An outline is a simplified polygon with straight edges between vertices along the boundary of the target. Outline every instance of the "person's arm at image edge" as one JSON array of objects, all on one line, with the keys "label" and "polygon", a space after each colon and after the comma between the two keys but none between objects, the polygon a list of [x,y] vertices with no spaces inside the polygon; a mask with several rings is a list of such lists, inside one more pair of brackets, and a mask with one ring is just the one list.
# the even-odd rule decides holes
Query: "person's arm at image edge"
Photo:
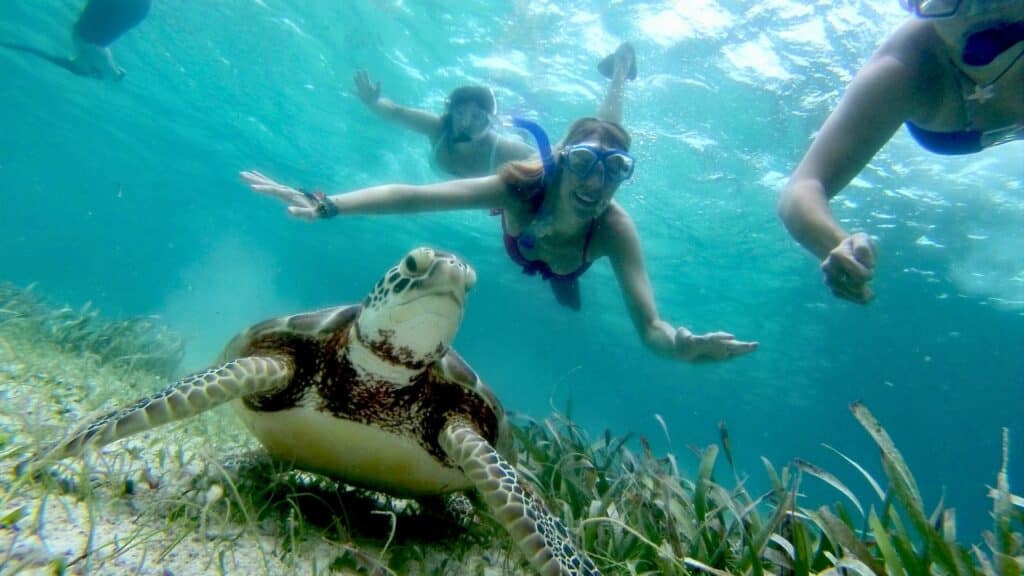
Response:
[{"label": "person's arm at image edge", "polygon": [[908,88],[910,72],[904,64],[892,57],[882,56],[870,60],[850,84],[839,105],[827,119],[781,194],[778,209],[779,215],[793,237],[820,260],[824,259],[833,248],[848,235],[832,217],[828,202],[856,177],[910,115],[913,105],[913,96]]}]

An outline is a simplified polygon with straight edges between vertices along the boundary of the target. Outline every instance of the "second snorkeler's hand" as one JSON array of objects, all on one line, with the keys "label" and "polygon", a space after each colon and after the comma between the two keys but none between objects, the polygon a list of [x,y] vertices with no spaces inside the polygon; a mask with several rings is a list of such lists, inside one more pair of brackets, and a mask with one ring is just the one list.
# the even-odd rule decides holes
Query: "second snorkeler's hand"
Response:
[{"label": "second snorkeler's hand", "polygon": [[858,232],[847,237],[837,246],[831,250],[820,266],[824,276],[824,282],[836,296],[859,303],[867,303],[875,296],[869,284],[874,274],[876,255],[874,244],[866,233]]},{"label": "second snorkeler's hand", "polygon": [[240,175],[242,179],[252,190],[272,196],[288,204],[288,210],[291,215],[301,218],[311,220],[332,216],[337,213],[337,208],[330,204],[335,212],[328,214],[330,210],[327,206],[331,201],[325,197],[317,197],[310,193],[277,182],[257,171],[242,171]]},{"label": "second snorkeler's hand", "polygon": [[358,70],[353,77],[358,97],[367,107],[374,108],[380,98],[381,90],[381,85],[379,81],[372,83],[366,70]]},{"label": "second snorkeler's hand", "polygon": [[684,360],[696,362],[703,361],[715,361],[726,360],[749,353],[757,349],[759,343],[739,341],[730,333],[722,332],[716,332],[700,335],[694,334],[685,328],[680,327],[676,330],[674,338],[676,356]]}]

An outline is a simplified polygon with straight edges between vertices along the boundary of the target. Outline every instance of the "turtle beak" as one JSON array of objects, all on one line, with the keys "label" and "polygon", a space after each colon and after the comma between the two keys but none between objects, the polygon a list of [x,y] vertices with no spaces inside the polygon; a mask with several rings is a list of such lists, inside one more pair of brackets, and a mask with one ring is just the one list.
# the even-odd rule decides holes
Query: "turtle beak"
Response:
[{"label": "turtle beak", "polygon": [[476,272],[472,267],[459,258],[451,254],[439,251],[435,251],[438,260],[427,275],[426,283],[431,286],[428,291],[436,295],[449,295],[459,306],[464,307],[468,293],[475,287],[477,280]]},{"label": "turtle beak", "polygon": [[452,269],[452,274],[459,276],[452,286],[452,292],[453,296],[458,302],[460,306],[465,307],[469,292],[475,287],[477,279],[476,273],[474,269],[465,263],[460,262]]},{"label": "turtle beak", "polygon": [[469,292],[475,287],[477,280],[477,276],[475,271],[472,267],[456,257],[451,256],[444,271],[445,276],[443,282],[449,285],[449,288],[452,294],[461,305],[465,305],[466,298]]}]

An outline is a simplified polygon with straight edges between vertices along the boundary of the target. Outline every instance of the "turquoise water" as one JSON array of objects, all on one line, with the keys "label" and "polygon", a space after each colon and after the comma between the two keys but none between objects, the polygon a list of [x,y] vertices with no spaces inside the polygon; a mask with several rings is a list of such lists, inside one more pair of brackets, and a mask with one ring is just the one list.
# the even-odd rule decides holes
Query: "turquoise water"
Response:
[{"label": "turquoise water", "polygon": [[[833,206],[846,224],[879,236],[878,300],[865,308],[834,300],[821,285],[814,261],[787,236],[773,212],[778,191],[856,68],[903,17],[895,2],[587,2],[253,1],[188,2],[156,0],[148,19],[114,46],[128,77],[118,85],[83,80],[19,54],[0,50],[0,280],[29,284],[55,302],[93,303],[110,316],[161,314],[189,340],[186,370],[208,364],[234,331],[266,317],[361,299],[382,272],[413,246],[426,243],[460,253],[477,268],[480,280],[456,346],[512,409],[540,417],[571,404],[573,417],[594,432],[635,433],[690,463],[687,446],[716,442],[718,421],[728,423],[740,470],[763,485],[762,454],[779,465],[799,456],[831,470],[864,495],[868,487],[853,470],[818,444],[826,441],[880,474],[876,450],[848,412],[848,402],[863,400],[883,422],[915,472],[927,502],[955,506],[962,538],[973,540],[988,524],[986,490],[999,467],[1001,426],[1011,428],[1011,482],[1024,480],[1024,235],[1024,143],[1013,143],[967,159],[927,155],[901,132]],[[700,332],[723,329],[762,343],[759,352],[726,364],[688,365],[661,359],[644,350],[629,323],[609,266],[599,262],[583,280],[584,311],[561,310],[538,279],[523,276],[504,256],[497,219],[475,212],[301,222],[289,218],[278,203],[246,190],[237,171],[255,168],[288,183],[340,191],[383,182],[432,182],[425,139],[380,122],[350,92],[352,72],[363,67],[383,83],[384,95],[404,104],[440,111],[446,92],[463,83],[493,84],[503,112],[538,117],[556,139],[576,117],[593,114],[606,84],[594,67],[600,57],[628,38],[637,48],[641,78],[628,86],[625,117],[639,159],[636,177],[616,196],[636,220],[662,317]],[[64,54],[79,1],[7,0],[0,3],[0,38]],[[841,497],[809,478],[804,485],[808,506]]]}]

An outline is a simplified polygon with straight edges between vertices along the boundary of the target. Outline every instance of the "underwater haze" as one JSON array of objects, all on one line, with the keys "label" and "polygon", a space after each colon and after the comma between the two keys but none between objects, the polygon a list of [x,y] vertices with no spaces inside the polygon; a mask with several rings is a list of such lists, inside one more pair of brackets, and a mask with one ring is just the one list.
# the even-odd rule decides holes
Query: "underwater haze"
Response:
[{"label": "underwater haze", "polygon": [[[21,53],[0,49],[0,280],[36,287],[51,301],[78,306],[90,301],[110,317],[159,314],[188,340],[183,371],[205,367],[234,333],[264,318],[363,299],[381,273],[413,246],[427,244],[459,253],[480,276],[455,346],[512,410],[538,417],[564,410],[593,433],[644,436],[659,454],[717,442],[719,421],[728,425],[738,467],[756,485],[765,478],[760,455],[780,464],[799,456],[831,471],[860,493],[869,489],[860,474],[820,444],[834,445],[880,477],[877,449],[847,410],[855,399],[868,405],[902,450],[928,503],[956,507],[960,537],[973,542],[989,524],[987,490],[1000,466],[1001,427],[1010,427],[1010,482],[1024,478],[1024,141],[965,158],[938,157],[921,150],[902,130],[832,205],[844,225],[876,235],[881,250],[873,303],[863,307],[833,298],[821,282],[816,262],[788,236],[775,214],[777,194],[852,75],[887,33],[906,17],[895,1],[675,1],[155,0],[148,18],[113,46],[127,76],[121,84],[89,81]],[[337,192],[387,182],[425,183],[439,179],[427,164],[427,139],[379,120],[352,93],[352,74],[362,68],[381,81],[383,96],[405,105],[439,112],[450,89],[472,82],[494,86],[501,114],[534,117],[557,140],[576,117],[593,115],[607,85],[595,64],[624,40],[636,46],[639,77],[626,87],[625,122],[634,139],[637,173],[616,195],[637,223],[661,316],[700,333],[722,329],[761,344],[757,352],[727,363],[687,364],[658,358],[644,348],[630,323],[610,266],[602,260],[582,279],[583,311],[561,309],[538,278],[525,276],[504,254],[498,220],[483,212],[342,218],[310,223],[290,218],[281,203],[250,191],[237,177],[240,170],[257,169],[282,182]],[[83,2],[67,0],[0,1],[0,38],[62,55],[69,51],[69,30]],[[814,479],[801,486],[812,501],[840,499],[839,494]]]}]

